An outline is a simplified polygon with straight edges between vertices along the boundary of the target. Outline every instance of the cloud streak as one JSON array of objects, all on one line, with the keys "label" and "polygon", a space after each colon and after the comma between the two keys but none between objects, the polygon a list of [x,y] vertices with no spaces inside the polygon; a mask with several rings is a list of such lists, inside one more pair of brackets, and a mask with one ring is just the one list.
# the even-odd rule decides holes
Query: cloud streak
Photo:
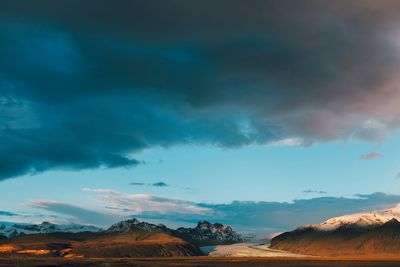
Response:
[{"label": "cloud streak", "polygon": [[0,216],[9,216],[7,217],[17,216],[18,214],[12,212],[4,211],[0,211]]},{"label": "cloud streak", "polygon": [[135,182],[131,182],[130,185],[137,186],[144,186],[161,187],[169,187],[172,186],[164,182],[147,183]]},{"label": "cloud streak", "polygon": [[212,211],[210,208],[200,206],[196,203],[189,201],[171,198],[158,197],[146,194],[128,194],[108,189],[94,189],[86,188],[84,191],[96,193],[98,201],[104,205],[106,205],[108,209],[118,210],[130,215],[139,215],[143,213],[149,213],[165,214],[169,213],[184,214],[191,214],[204,215]]},{"label": "cloud streak", "polygon": [[66,216],[76,223],[90,224],[103,226],[107,226],[122,218],[114,214],[108,214],[84,208],[78,206],[63,202],[56,201],[42,200],[33,200],[26,204],[34,208],[43,210],[47,211],[61,215]]},{"label": "cloud streak", "polygon": [[327,194],[328,192],[321,190],[317,190],[307,189],[309,190],[304,190],[301,192],[308,194]]},{"label": "cloud streak", "polygon": [[377,152],[369,152],[371,153],[364,154],[360,156],[360,160],[375,160],[383,157],[383,155]]}]

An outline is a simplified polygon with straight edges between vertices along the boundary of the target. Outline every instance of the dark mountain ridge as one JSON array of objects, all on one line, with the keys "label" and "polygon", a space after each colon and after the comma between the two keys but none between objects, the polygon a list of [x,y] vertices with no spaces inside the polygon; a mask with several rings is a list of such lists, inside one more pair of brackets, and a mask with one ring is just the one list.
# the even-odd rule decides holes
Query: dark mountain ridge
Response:
[{"label": "dark mountain ridge", "polygon": [[181,227],[175,230],[169,228],[162,224],[153,224],[145,222],[141,222],[135,219],[129,219],[131,220],[122,221],[112,225],[112,226],[105,231],[106,233],[115,232],[142,231],[152,232],[156,231],[166,233],[180,238],[198,246],[231,244],[243,242],[244,238],[233,230],[230,226],[225,226],[219,223],[211,223],[207,221],[200,221],[195,228],[187,228]]}]

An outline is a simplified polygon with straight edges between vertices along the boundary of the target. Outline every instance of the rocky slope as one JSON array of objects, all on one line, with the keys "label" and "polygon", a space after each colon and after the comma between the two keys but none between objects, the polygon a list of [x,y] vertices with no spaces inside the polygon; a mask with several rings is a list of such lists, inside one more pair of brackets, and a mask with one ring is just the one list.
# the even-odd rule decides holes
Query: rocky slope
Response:
[{"label": "rocky slope", "polygon": [[137,230],[148,232],[155,232],[155,231],[169,234],[183,239],[198,246],[217,245],[238,243],[243,242],[243,238],[238,234],[229,226],[225,226],[218,223],[213,224],[206,221],[199,222],[195,228],[185,228],[181,227],[175,230],[166,227],[165,225],[161,224],[156,225],[151,223],[141,222],[135,219],[130,220],[122,221],[115,224],[105,231],[106,233],[118,232],[139,231]]},{"label": "rocky slope", "polygon": [[400,253],[400,223],[398,217],[399,206],[394,207],[396,208],[366,213],[352,214],[330,219],[320,224],[302,226],[293,231],[284,233],[272,239],[270,248],[275,249],[288,251],[296,253],[312,255],[333,256],[349,256],[362,255],[366,256],[381,255],[395,255]]},{"label": "rocky slope", "polygon": [[234,232],[231,227],[216,223],[214,224],[205,221],[201,222],[194,228],[180,228],[173,230],[161,224],[157,225],[132,219],[113,224],[110,228],[104,231],[94,227],[74,225],[55,225],[46,222],[38,225],[24,225],[14,224],[3,227],[4,238],[0,242],[0,256],[9,255],[7,256],[24,255],[32,256],[73,257],[164,257],[195,256],[204,255],[197,246],[204,245],[229,244],[243,241],[240,235]]},{"label": "rocky slope", "polygon": [[225,226],[221,224],[217,223],[212,224],[206,221],[203,221],[198,223],[196,227],[192,228],[185,228],[181,227],[176,230],[176,235],[180,236],[186,240],[199,246],[217,245],[221,245],[238,243],[245,242],[241,235],[237,234],[230,226]]}]

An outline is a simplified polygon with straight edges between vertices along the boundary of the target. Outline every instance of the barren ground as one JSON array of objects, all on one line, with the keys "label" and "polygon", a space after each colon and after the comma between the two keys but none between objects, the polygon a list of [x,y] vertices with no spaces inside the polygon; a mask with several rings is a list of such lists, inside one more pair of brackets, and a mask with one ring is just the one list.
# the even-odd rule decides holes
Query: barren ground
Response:
[{"label": "barren ground", "polygon": [[263,266],[264,267],[352,267],[389,267],[400,266],[400,258],[396,259],[332,259],[328,258],[320,259],[292,258],[249,258],[205,257],[188,257],[184,258],[158,258],[114,259],[82,259],[68,260],[57,258],[4,258],[0,259],[0,266],[19,266],[23,267],[42,266],[61,266],[65,267],[80,266],[138,266],[143,267],[186,266],[206,267],[210,266],[249,267]]}]

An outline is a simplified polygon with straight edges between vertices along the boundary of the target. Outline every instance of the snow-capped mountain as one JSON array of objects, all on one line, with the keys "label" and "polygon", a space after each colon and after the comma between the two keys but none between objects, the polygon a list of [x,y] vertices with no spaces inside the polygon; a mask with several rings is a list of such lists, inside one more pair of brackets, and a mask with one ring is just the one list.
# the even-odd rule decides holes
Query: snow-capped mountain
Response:
[{"label": "snow-capped mountain", "polygon": [[400,204],[399,204],[392,208],[362,213],[357,213],[340,216],[331,218],[321,223],[317,224],[311,224],[302,226],[299,228],[313,228],[317,230],[324,231],[331,231],[343,226],[349,225],[353,225],[363,227],[381,225],[393,219],[400,221]]},{"label": "snow-capped mountain", "polygon": [[303,254],[325,256],[352,255],[350,256],[361,255],[398,255],[400,252],[400,204],[392,208],[361,213],[350,214],[332,218],[322,223],[302,226],[293,231],[283,233],[275,237],[271,241],[271,248]]},{"label": "snow-capped mountain", "polygon": [[141,222],[136,219],[128,219],[130,220],[121,221],[114,224],[104,232],[125,232],[138,230],[143,231],[151,232],[155,231],[159,231],[164,232],[169,231],[172,229],[168,229],[165,225],[161,224],[158,224],[158,225],[145,222]]},{"label": "snow-capped mountain", "polygon": [[106,233],[104,234],[131,232],[142,231],[152,233],[160,232],[180,238],[198,246],[211,245],[231,244],[236,243],[243,242],[244,240],[241,235],[237,233],[229,226],[225,226],[219,223],[212,223],[205,221],[199,222],[195,228],[185,228],[171,229],[162,224],[154,224],[145,222],[141,222],[136,219],[128,219],[130,220],[121,221],[114,224],[106,230],[101,229],[94,226],[90,226],[74,224],[62,225],[53,224],[48,222],[44,222],[40,224],[18,224],[0,223],[0,238],[9,238],[23,235],[36,234],[46,234],[58,232],[68,232],[73,233],[90,231],[88,232],[97,232],[101,234]]},{"label": "snow-capped mountain", "polygon": [[23,235],[43,233],[65,232],[69,232],[73,233],[90,231],[88,232],[99,232],[103,229],[93,226],[74,224],[67,224],[63,225],[53,224],[48,222],[44,222],[40,224],[18,224],[0,223],[0,236],[8,238]]}]

